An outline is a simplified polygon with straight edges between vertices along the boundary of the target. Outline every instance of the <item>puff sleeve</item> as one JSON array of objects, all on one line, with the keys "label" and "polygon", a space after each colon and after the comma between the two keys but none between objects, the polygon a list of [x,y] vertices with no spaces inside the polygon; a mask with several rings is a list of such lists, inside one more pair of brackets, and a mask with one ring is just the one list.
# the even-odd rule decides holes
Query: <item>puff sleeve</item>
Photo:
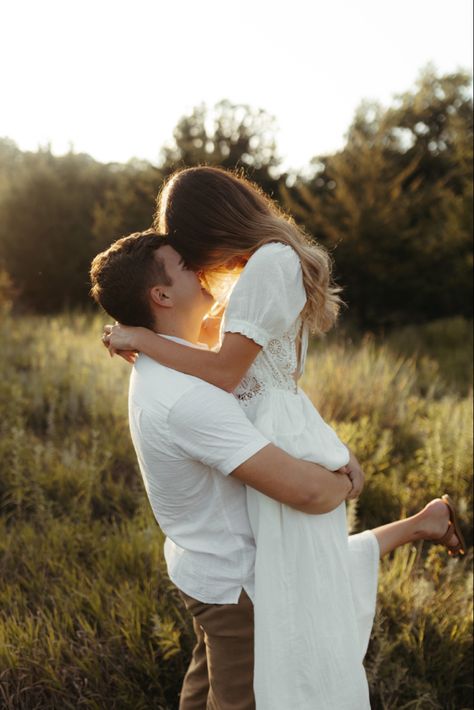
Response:
[{"label": "puff sleeve", "polygon": [[270,243],[264,245],[251,256],[232,292],[225,314],[223,332],[241,333],[263,347],[272,339],[280,336],[289,330],[298,318],[306,302],[306,294],[304,286],[301,265],[298,255],[290,246],[280,243]]}]

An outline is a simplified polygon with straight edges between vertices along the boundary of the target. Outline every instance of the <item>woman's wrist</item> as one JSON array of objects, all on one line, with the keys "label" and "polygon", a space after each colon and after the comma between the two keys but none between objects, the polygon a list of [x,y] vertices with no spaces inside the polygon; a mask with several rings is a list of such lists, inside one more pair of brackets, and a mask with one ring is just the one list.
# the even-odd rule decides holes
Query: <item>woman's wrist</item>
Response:
[{"label": "woman's wrist", "polygon": [[151,339],[156,338],[156,334],[152,331],[146,328],[142,327],[138,327],[133,334],[132,339],[133,349],[143,353],[148,354],[150,342],[155,342]]}]

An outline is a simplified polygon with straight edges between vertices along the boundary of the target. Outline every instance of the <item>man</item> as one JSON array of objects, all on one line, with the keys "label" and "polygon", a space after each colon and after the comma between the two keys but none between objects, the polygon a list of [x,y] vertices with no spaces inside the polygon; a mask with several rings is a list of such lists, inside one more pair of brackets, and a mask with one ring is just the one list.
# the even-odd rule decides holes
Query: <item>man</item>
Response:
[{"label": "man", "polygon": [[[129,395],[129,417],[131,433],[148,497],[157,521],[166,535],[165,554],[170,579],[176,584],[193,619],[197,642],[181,693],[180,710],[252,710],[255,706],[253,694],[253,574],[255,547],[247,515],[244,483],[279,501],[307,513],[324,513],[337,507],[352,492],[352,483],[344,472],[336,474],[308,461],[299,461],[268,442],[247,419],[232,395],[199,379],[165,367],[140,354],[132,371]],[[203,288],[197,274],[185,268],[178,253],[161,237],[151,230],[120,239],[93,260],[91,269],[92,295],[112,317],[124,324],[148,327],[161,335],[195,348],[204,347],[198,342],[202,321],[213,305],[213,297]]]}]

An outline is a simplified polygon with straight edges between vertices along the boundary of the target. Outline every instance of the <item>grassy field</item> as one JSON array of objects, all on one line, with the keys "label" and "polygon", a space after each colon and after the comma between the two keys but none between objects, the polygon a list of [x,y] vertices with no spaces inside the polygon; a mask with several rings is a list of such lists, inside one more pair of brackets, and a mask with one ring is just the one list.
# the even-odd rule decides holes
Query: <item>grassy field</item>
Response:
[{"label": "grassy field", "polygon": [[[162,555],[162,536],[150,512],[129,438],[126,411],[128,365],[117,358],[111,362],[99,342],[102,319],[77,315],[52,318],[11,318],[6,315],[0,320],[2,355],[0,388],[0,707],[11,709],[174,710],[193,639],[187,617],[167,576]],[[368,478],[357,509],[350,508],[351,527],[356,531],[411,513],[432,498],[448,490],[456,499],[464,517],[470,552],[464,560],[449,559],[443,548],[431,545],[404,548],[382,563],[377,619],[366,661],[374,710],[432,709],[457,710],[472,708],[472,488],[472,422],[469,323],[452,321],[391,335],[384,344],[369,337],[350,344],[339,338],[318,343],[311,350],[304,386],[321,411],[359,455]],[[445,333],[450,332],[449,348],[440,346]]]}]

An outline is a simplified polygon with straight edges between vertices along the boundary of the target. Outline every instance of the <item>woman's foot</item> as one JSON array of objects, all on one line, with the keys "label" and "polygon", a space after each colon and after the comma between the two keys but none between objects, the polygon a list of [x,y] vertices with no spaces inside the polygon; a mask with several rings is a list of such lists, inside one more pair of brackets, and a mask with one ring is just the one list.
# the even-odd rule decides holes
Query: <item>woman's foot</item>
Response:
[{"label": "woman's foot", "polygon": [[372,530],[378,542],[381,558],[402,545],[422,540],[429,540],[439,544],[444,544],[448,549],[449,555],[454,556],[464,554],[465,544],[460,530],[452,502],[447,495],[430,501],[420,512],[407,518],[389,523]]},{"label": "woman's foot", "polygon": [[[462,542],[457,536],[451,519],[450,510],[447,504],[442,499],[438,498],[431,501],[415,516],[418,520],[418,531],[419,539],[445,544],[451,554],[458,554],[462,550]],[[443,539],[451,526],[454,530],[448,540]]]}]

